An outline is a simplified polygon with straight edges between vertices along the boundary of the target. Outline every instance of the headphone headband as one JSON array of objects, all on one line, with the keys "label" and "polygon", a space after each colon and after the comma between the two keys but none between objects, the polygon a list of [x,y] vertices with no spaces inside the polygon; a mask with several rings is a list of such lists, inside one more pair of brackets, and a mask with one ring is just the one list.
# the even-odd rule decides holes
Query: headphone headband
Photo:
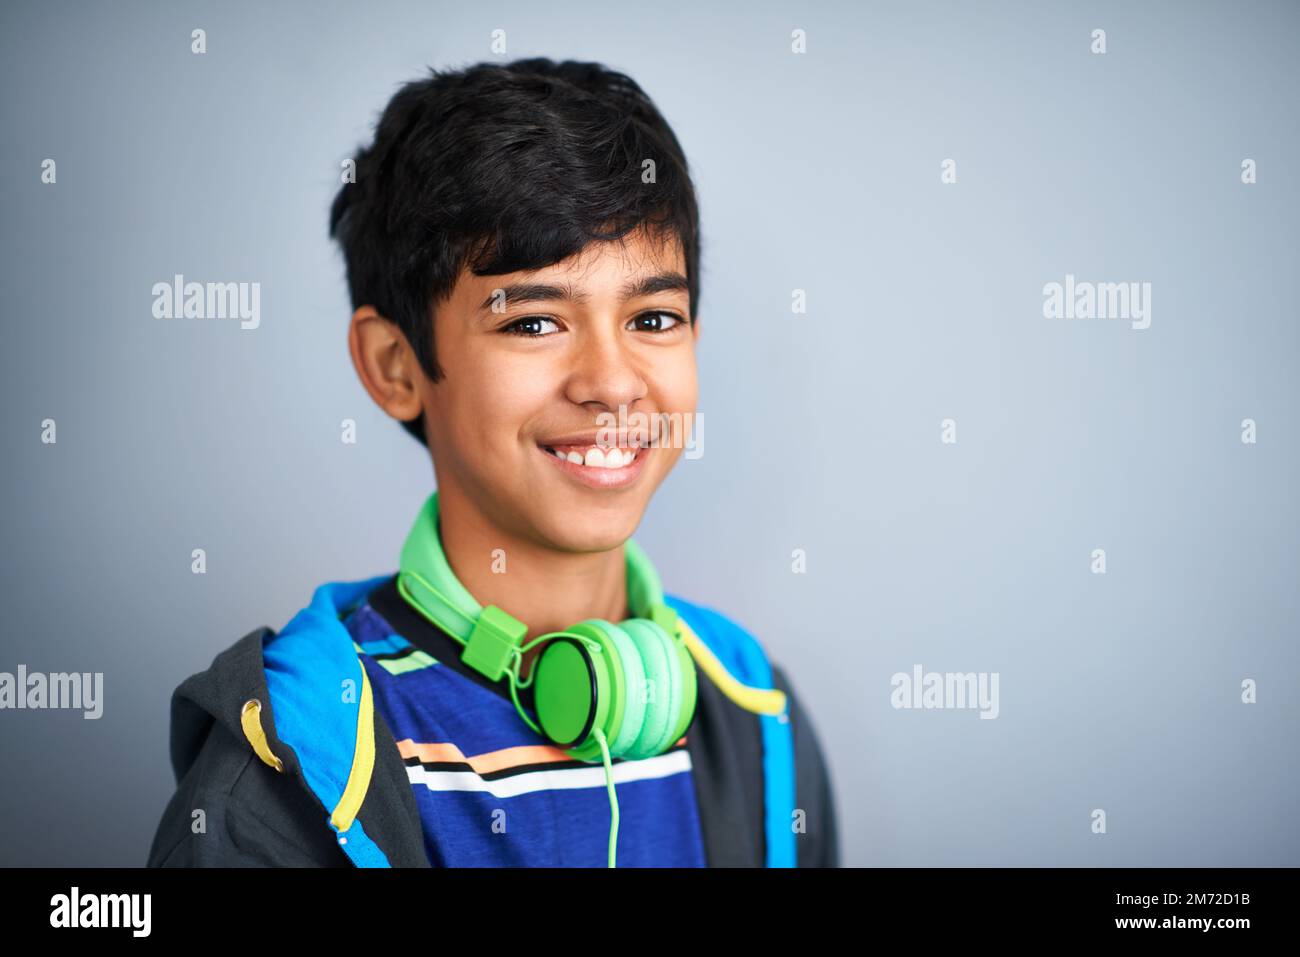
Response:
[{"label": "headphone headband", "polygon": [[[476,628],[490,623],[508,633],[524,624],[495,606],[483,607],[456,577],[447,560],[441,543],[438,525],[438,493],[436,489],[425,502],[405,542],[400,557],[399,582],[432,622],[463,644],[468,644]],[[647,553],[630,537],[625,543],[628,603],[633,617],[654,620],[673,634],[676,624],[677,613],[664,603],[661,581]]]}]

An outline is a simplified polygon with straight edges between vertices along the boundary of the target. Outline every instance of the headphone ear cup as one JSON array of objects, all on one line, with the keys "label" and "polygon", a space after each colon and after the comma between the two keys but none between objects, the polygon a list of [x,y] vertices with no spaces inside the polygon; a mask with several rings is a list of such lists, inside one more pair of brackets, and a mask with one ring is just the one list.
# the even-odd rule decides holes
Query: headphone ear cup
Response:
[{"label": "headphone ear cup", "polygon": [[618,758],[637,758],[636,745],[650,716],[647,712],[645,663],[635,641],[622,626],[599,619],[589,619],[588,624],[593,624],[604,632],[619,655],[619,661],[623,670],[623,716],[610,747],[610,756]]},{"label": "headphone ear cup", "polygon": [[686,722],[693,715],[695,694],[693,668],[689,674],[685,673],[676,643],[658,624],[646,619],[629,619],[621,623],[621,627],[634,641],[644,664],[645,682],[640,693],[645,700],[645,725],[635,747],[636,757],[648,757],[666,752],[685,731],[682,711],[687,708]]},{"label": "headphone ear cup", "polygon": [[674,658],[678,662],[682,679],[678,687],[680,691],[676,714],[676,723],[669,741],[674,743],[687,733],[694,721],[698,706],[698,675],[695,661],[684,642],[669,634],[657,624],[652,622],[653,626],[662,634]]},{"label": "headphone ear cup", "polygon": [[[562,635],[543,648],[533,668],[532,678],[534,708],[542,734],[555,745],[571,753],[594,746],[593,728],[608,726],[610,702],[618,696],[609,690],[610,678],[604,659],[607,654],[593,655],[574,632],[575,636]],[[608,642],[592,630],[593,634],[582,634],[581,637],[599,641],[604,651]]]},{"label": "headphone ear cup", "polygon": [[605,730],[611,758],[635,758],[634,748],[642,734],[647,716],[645,695],[646,677],[642,655],[632,637],[621,627],[605,620],[587,619],[570,629],[589,636],[599,641],[606,650],[611,670],[621,670],[622,681],[611,680],[610,689],[622,689],[621,701],[609,703]]}]

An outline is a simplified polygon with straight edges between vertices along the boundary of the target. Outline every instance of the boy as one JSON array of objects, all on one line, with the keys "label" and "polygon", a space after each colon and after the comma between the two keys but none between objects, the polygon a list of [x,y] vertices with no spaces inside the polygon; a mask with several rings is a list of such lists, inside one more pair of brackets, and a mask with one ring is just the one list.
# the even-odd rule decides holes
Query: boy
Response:
[{"label": "boy", "polygon": [[782,673],[750,634],[716,611],[662,592],[654,566],[632,538],[652,494],[680,457],[683,427],[695,413],[699,230],[693,186],[677,138],[636,83],[597,64],[536,59],[437,73],[396,93],[333,205],[330,230],[344,252],[353,307],[348,349],[369,396],[431,451],[437,488],[416,518],[394,575],[324,586],[281,632],[255,630],[178,688],[173,696],[171,757],[178,782],[149,854],[149,866],[838,866],[837,833],[830,782],[814,730]]}]

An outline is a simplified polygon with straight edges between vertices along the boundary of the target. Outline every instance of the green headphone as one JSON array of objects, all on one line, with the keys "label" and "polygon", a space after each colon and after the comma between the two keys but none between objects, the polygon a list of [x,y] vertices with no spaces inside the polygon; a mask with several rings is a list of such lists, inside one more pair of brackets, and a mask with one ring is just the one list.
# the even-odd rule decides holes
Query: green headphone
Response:
[{"label": "green headphone", "polygon": [[[635,617],[616,623],[589,618],[563,630],[544,634],[521,646],[528,626],[495,605],[481,606],[455,577],[442,549],[438,526],[438,495],[436,490],[425,503],[402,549],[397,584],[399,592],[418,613],[466,647],[461,660],[493,682],[508,676],[515,709],[534,731],[578,761],[604,761],[612,815],[608,866],[614,867],[618,819],[617,802],[612,781],[611,758],[641,759],[664,753],[684,735],[695,717],[697,685],[696,666],[683,640],[676,611],[665,603],[659,577],[645,552],[630,538],[625,544],[628,600]],[[535,660],[527,682],[518,675],[523,654],[540,642],[547,642]],[[532,686],[536,724],[519,703],[517,688]]]}]

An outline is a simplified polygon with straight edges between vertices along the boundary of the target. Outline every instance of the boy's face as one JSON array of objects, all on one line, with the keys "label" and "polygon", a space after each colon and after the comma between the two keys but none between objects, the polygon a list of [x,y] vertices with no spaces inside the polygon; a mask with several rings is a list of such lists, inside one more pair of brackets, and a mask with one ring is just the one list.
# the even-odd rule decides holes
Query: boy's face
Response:
[{"label": "boy's face", "polygon": [[[681,454],[681,433],[660,428],[655,447],[640,447],[659,415],[681,424],[693,419],[698,395],[695,354],[698,326],[691,326],[684,256],[679,243],[657,244],[638,231],[628,235],[623,243],[594,243],[570,259],[540,270],[482,277],[463,271],[448,300],[437,307],[434,328],[436,354],[445,378],[435,386],[421,375],[417,385],[440,490],[454,487],[500,529],[562,551],[598,551],[618,547],[634,532],[651,497]],[[620,450],[600,447],[613,436]]]}]

